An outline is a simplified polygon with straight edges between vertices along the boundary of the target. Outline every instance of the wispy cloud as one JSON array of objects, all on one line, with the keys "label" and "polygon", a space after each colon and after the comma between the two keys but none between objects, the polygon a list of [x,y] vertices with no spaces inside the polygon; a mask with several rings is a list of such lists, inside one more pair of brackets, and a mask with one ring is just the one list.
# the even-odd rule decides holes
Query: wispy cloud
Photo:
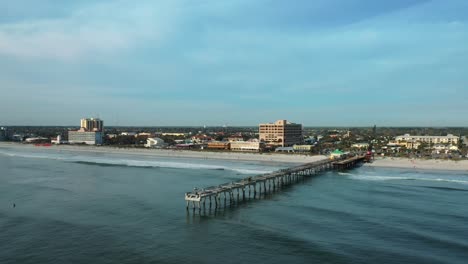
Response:
[{"label": "wispy cloud", "polygon": [[176,4],[159,4],[155,6],[143,1],[137,5],[133,5],[120,1],[95,4],[78,8],[67,16],[58,18],[43,18],[31,21],[24,20],[8,23],[0,24],[0,55],[27,58],[39,58],[69,60],[80,60],[85,56],[110,55],[117,51],[136,46],[139,42],[150,41],[156,45],[171,31],[177,11]]},{"label": "wispy cloud", "polygon": [[[12,15],[6,20],[0,20],[0,88],[14,95],[0,97],[0,108],[22,106],[24,110],[20,114],[26,116],[26,112],[53,116],[53,107],[63,109],[59,122],[69,124],[66,115],[77,116],[79,111],[101,112],[103,118],[121,110],[118,105],[127,103],[126,114],[120,115],[122,123],[141,124],[153,113],[170,113],[157,121],[166,124],[188,123],[203,118],[206,122],[238,124],[255,124],[257,120],[272,120],[281,117],[313,124],[362,124],[376,120],[398,122],[397,116],[408,116],[406,123],[429,124],[432,117],[441,117],[443,113],[468,114],[468,109],[458,109],[468,99],[468,45],[468,2],[464,0],[403,0],[385,1],[363,0],[299,0],[292,4],[282,0],[196,1],[187,0],[157,1],[144,0],[136,2],[103,0],[95,1],[88,0],[71,5],[61,1],[57,11],[48,7],[36,12],[24,11],[16,18]],[[408,115],[407,111],[417,104],[439,105],[441,93],[451,102],[440,108],[425,109],[423,113]],[[49,111],[33,99],[25,103],[20,96],[39,91],[42,99],[49,97]],[[339,109],[357,109],[360,118],[351,120]],[[458,117],[444,119],[444,125],[460,122]],[[75,103],[67,108],[63,101],[66,96]],[[15,9],[23,10],[25,1]],[[320,116],[325,111],[326,118]]]}]

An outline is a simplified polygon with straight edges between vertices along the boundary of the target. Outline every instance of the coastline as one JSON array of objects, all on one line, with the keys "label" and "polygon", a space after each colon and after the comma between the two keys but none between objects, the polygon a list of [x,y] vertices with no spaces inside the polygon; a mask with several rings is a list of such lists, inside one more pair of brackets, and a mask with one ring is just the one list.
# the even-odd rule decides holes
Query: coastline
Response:
[{"label": "coastline", "polygon": [[[155,149],[133,148],[120,148],[104,146],[57,145],[53,145],[50,147],[37,147],[33,145],[11,142],[0,142],[0,147],[6,147],[24,150],[33,149],[77,152],[100,153],[135,155],[154,157],[175,158],[183,158],[207,160],[246,161],[291,164],[302,164],[329,158],[327,156],[319,155],[311,156],[307,155],[272,153],[259,153],[227,152],[196,151],[184,150]],[[388,168],[412,169],[419,170],[446,171],[468,172],[468,160],[455,161],[449,160],[435,160],[396,158],[384,157],[386,158],[377,158],[370,163],[365,163],[363,167]]]},{"label": "coastline", "polygon": [[388,168],[412,169],[419,170],[443,171],[447,171],[468,172],[468,160],[453,161],[451,160],[437,160],[431,159],[427,160],[423,159],[394,158],[387,157],[385,158],[376,158],[373,162],[364,164],[365,167]]},{"label": "coastline", "polygon": [[297,155],[274,153],[275,154],[265,153],[255,153],[233,152],[219,152],[201,151],[179,150],[157,149],[131,148],[119,148],[103,146],[91,146],[69,145],[53,145],[50,147],[37,147],[33,145],[10,142],[0,142],[0,147],[7,147],[25,150],[31,149],[52,150],[57,150],[83,152],[119,154],[149,156],[171,158],[188,158],[213,160],[244,161],[252,161],[278,163],[301,164],[321,160],[329,158],[322,155],[316,155],[312,156],[306,155]]}]

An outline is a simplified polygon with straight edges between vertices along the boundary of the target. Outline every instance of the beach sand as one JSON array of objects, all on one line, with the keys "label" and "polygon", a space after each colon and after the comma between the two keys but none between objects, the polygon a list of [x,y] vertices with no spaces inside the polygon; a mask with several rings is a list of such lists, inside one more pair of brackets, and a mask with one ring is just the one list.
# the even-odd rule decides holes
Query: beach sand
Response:
[{"label": "beach sand", "polygon": [[174,158],[184,158],[205,159],[250,161],[254,161],[280,163],[284,163],[301,164],[326,159],[328,157],[321,155],[317,155],[311,156],[307,155],[271,153],[254,153],[232,152],[221,152],[201,151],[179,150],[155,149],[131,148],[121,148],[102,146],[91,146],[69,145],[53,145],[49,147],[37,147],[31,144],[27,144],[4,142],[0,142],[0,147],[18,148],[23,150],[44,149],[56,150],[77,151],[84,152],[105,153],[133,155],[156,156]]},{"label": "beach sand", "polygon": [[401,168],[407,169],[428,170],[433,170],[456,171],[463,171],[468,173],[468,160],[455,161],[449,160],[428,160],[418,159],[396,158],[391,158],[388,157],[384,158],[377,158],[371,163],[367,163],[363,166],[374,167]]}]

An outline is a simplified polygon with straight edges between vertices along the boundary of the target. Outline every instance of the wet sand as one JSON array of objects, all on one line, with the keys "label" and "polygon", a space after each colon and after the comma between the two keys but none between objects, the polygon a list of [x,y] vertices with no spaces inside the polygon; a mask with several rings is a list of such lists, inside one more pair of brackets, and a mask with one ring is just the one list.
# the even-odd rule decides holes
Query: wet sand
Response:
[{"label": "wet sand", "polygon": [[387,157],[385,158],[377,158],[371,163],[364,164],[366,165],[364,166],[373,167],[402,168],[409,169],[435,170],[454,171],[464,171],[468,173],[468,160],[455,161],[449,160],[438,160],[432,159],[428,160],[422,159],[393,158]]}]

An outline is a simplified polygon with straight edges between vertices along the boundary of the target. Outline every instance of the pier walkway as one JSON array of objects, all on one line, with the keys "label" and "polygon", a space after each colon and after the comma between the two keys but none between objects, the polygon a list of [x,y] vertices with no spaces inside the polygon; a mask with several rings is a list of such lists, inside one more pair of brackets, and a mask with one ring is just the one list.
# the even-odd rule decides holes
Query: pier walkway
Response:
[{"label": "pier walkway", "polygon": [[251,198],[275,192],[286,186],[299,182],[305,177],[315,175],[321,172],[336,169],[348,169],[354,167],[359,163],[365,161],[366,156],[355,156],[350,158],[335,160],[326,159],[286,169],[283,169],[273,172],[245,178],[237,181],[200,189],[196,188],[191,192],[187,192],[185,196],[187,211],[191,202],[194,212],[197,208],[200,212],[203,209],[212,208],[217,209],[222,207],[233,206],[246,201]]}]

